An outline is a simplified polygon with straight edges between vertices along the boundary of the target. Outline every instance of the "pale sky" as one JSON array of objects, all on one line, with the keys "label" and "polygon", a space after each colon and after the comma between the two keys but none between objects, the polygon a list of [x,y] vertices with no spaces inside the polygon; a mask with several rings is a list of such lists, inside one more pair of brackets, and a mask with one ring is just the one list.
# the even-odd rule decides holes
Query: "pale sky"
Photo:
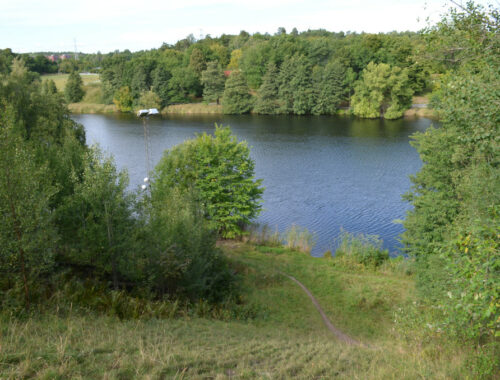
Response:
[{"label": "pale sky", "polygon": [[[274,34],[279,27],[285,27],[288,33],[295,27],[300,31],[323,28],[329,31],[383,32],[408,30],[417,31],[426,25],[426,18],[436,21],[449,8],[449,2],[444,0],[253,0],[246,1],[228,0],[88,0],[84,1],[68,0],[0,0],[0,48],[10,48],[15,52],[58,51],[74,51],[76,45],[78,51],[89,53],[129,49],[133,51],[157,48],[164,42],[172,44],[192,33],[196,38],[209,34],[213,37],[223,34],[237,34],[242,30],[252,33],[258,32]],[[486,0],[477,2],[485,4]]]}]

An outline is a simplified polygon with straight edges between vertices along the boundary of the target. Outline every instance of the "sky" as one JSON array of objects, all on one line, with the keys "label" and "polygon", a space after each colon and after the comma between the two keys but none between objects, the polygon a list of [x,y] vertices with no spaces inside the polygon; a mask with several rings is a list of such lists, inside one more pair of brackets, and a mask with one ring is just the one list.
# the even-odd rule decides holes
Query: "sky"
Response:
[{"label": "sky", "polygon": [[322,28],[331,31],[350,31],[375,33],[394,31],[416,31],[426,26],[426,20],[437,21],[451,4],[444,0],[251,0],[244,1],[232,0],[96,0],[0,0],[0,49],[9,48],[18,53],[45,51],[76,51],[88,53],[116,51],[128,49],[134,51],[158,48],[164,43],[172,44],[192,33],[197,38],[208,35],[216,37],[222,34],[238,34],[242,29],[252,34],[256,32],[274,34],[280,26],[289,32],[295,27],[300,31]]}]

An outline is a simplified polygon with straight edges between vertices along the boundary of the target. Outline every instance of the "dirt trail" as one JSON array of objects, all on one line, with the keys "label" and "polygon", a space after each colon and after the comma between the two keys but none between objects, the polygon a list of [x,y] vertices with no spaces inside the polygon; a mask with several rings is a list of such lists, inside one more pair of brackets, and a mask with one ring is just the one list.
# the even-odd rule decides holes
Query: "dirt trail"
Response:
[{"label": "dirt trail", "polygon": [[366,346],[358,341],[352,338],[337,328],[332,324],[316,299],[312,294],[302,283],[292,276],[288,275],[289,274],[281,273],[286,276],[296,283],[301,287],[311,300],[314,305],[319,312],[326,326],[336,337],[338,339],[348,344]]}]

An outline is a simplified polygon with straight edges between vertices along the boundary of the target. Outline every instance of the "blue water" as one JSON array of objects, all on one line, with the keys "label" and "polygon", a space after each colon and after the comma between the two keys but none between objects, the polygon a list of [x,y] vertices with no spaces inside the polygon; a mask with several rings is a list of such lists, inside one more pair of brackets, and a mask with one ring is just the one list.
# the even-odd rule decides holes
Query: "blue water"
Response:
[{"label": "blue water", "polygon": [[[409,175],[416,173],[422,165],[416,150],[409,144],[411,134],[417,131],[424,131],[432,122],[428,119],[387,121],[383,120],[366,120],[330,117],[264,116],[245,115],[241,116],[208,116],[172,116],[149,120],[149,127],[152,168],[158,162],[164,150],[195,136],[199,132],[213,133],[215,122],[230,126],[240,140],[246,140],[251,148],[251,155],[256,164],[256,178],[262,178],[265,188],[263,204],[264,210],[256,221],[283,232],[294,223],[316,233],[317,242],[312,254],[321,255],[327,250],[333,250],[341,228],[349,232],[379,235],[384,241],[384,247],[396,254],[399,247],[398,236],[403,230],[402,226],[393,221],[403,218],[409,205],[400,198],[410,187]],[[142,122],[131,115],[75,115],[74,119],[85,126],[88,144],[99,143],[103,149],[114,155],[118,168],[128,168],[132,188],[138,187],[147,173]]]}]

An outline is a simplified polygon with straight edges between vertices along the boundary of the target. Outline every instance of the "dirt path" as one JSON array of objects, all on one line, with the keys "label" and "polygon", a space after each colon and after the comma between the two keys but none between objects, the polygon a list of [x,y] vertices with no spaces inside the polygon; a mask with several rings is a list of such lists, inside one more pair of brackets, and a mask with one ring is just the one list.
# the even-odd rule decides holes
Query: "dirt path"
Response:
[{"label": "dirt path", "polygon": [[282,273],[300,286],[308,296],[320,314],[326,326],[335,336],[339,340],[348,344],[359,345],[365,346],[362,343],[352,338],[337,328],[332,324],[316,299],[308,289],[299,281],[295,278],[287,274]]}]

